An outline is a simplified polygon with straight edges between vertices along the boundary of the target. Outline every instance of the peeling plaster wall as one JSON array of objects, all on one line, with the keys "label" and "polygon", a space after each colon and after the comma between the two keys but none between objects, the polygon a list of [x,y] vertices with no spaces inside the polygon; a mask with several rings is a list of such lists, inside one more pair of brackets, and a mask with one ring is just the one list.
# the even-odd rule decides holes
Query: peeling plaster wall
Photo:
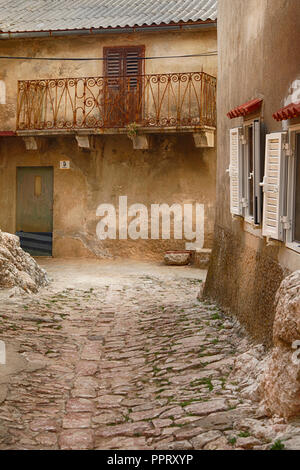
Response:
[{"label": "peeling plaster wall", "polygon": [[284,100],[284,106],[287,106],[292,103],[299,103],[300,99],[300,79],[296,79],[291,85],[288,91],[288,95]]},{"label": "peeling plaster wall", "polygon": [[[7,56],[50,57],[80,57],[84,58],[103,57],[103,48],[110,46],[145,45],[145,57],[181,55],[190,55],[209,52],[217,50],[217,33],[216,29],[212,30],[173,32],[153,32],[122,34],[113,33],[107,34],[101,34],[89,37],[58,37],[52,38],[0,40],[0,55]],[[85,61],[7,60],[1,59],[0,79],[4,81],[7,89],[6,93],[7,97],[5,106],[0,106],[0,130],[16,130],[17,80],[34,80],[46,78],[77,77],[103,76],[103,61]],[[198,57],[149,60],[145,60],[145,73],[198,72],[202,70],[216,77],[217,71],[217,56],[210,57]]]},{"label": "peeling plaster wall", "polygon": [[[41,138],[41,150],[26,151],[24,141],[19,137],[7,137],[1,139],[0,196],[0,226],[3,231],[15,233],[16,203],[16,167],[21,166],[54,166],[54,257],[124,257],[156,259],[162,259],[163,251],[171,249],[185,249],[185,240],[111,240],[99,241],[96,236],[96,226],[99,220],[95,213],[99,204],[110,203],[118,208],[119,196],[128,195],[128,205],[135,203],[145,204],[149,208],[152,203],[180,204],[197,203],[205,204],[205,235],[204,246],[208,248],[212,247],[215,192],[215,149],[195,149],[192,135],[154,136],[152,148],[148,150],[133,150],[131,140],[125,135],[117,136],[100,136],[95,138],[95,150],[89,151],[79,149],[74,136]],[[59,160],[71,160],[71,170],[59,170]]]},{"label": "peeling plaster wall", "polygon": [[[96,207],[102,203],[111,203],[118,207],[118,196],[128,195],[128,204],[143,203],[148,207],[153,203],[201,203],[205,205],[205,234],[204,247],[212,247],[215,194],[216,149],[196,149],[191,135],[154,135],[151,150],[139,151],[133,150],[132,143],[126,135],[104,136],[95,137],[95,150],[90,152],[79,149],[74,136],[68,136],[40,138],[42,144],[37,151],[26,151],[22,137],[0,137],[0,226],[2,230],[15,233],[16,205],[16,166],[54,166],[54,236],[53,255],[60,257],[113,257],[117,256],[138,258],[162,259],[162,252],[168,249],[185,249],[185,241],[150,240],[100,241],[96,239]],[[145,57],[204,53],[217,50],[217,31],[210,30],[175,32],[153,32],[122,34],[103,34],[87,37],[62,37],[38,39],[17,39],[0,41],[0,55],[43,57],[103,57],[103,46],[145,45]],[[0,105],[0,131],[16,130],[17,80],[23,80],[49,78],[99,76],[103,75],[103,61],[49,61],[1,60],[0,78],[6,84],[6,105]],[[203,71],[215,76],[217,72],[217,56],[180,59],[168,59],[150,60],[145,61],[145,73],[157,73]],[[59,170],[59,160],[71,160],[71,170]]]},{"label": "peeling plaster wall", "polygon": [[242,220],[233,220],[230,211],[230,198],[229,179],[226,169],[229,165],[229,129],[243,124],[242,118],[230,120],[226,115],[229,110],[254,98],[260,97],[264,99],[262,113],[262,117],[268,132],[276,132],[287,126],[272,119],[272,114],[299,95],[300,66],[296,46],[300,40],[300,2],[292,0],[219,0],[218,11],[218,98],[217,103],[218,121],[216,226],[211,264],[208,274],[204,295],[215,300],[229,311],[237,315],[255,339],[270,344],[272,340],[272,328],[275,310],[274,305],[274,295],[281,281],[289,272],[300,268],[300,255],[281,244],[267,245],[264,238],[250,230]]}]

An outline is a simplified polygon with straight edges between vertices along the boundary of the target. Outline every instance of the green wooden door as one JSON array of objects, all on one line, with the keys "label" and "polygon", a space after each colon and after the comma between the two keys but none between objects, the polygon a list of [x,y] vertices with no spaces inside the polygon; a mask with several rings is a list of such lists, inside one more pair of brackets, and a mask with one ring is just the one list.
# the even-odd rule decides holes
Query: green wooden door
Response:
[{"label": "green wooden door", "polygon": [[53,231],[53,167],[19,167],[17,170],[17,207],[16,228],[17,232],[46,232],[48,233]]}]

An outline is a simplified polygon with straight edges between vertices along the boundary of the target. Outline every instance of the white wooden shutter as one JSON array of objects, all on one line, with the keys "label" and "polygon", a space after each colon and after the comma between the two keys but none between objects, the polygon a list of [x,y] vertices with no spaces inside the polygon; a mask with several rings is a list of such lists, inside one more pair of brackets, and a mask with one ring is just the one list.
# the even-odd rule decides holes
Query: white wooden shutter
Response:
[{"label": "white wooden shutter", "polygon": [[243,211],[242,206],[242,145],[241,141],[242,127],[230,129],[230,165],[229,169],[230,181],[230,210],[232,214],[237,215],[242,215]]},{"label": "white wooden shutter", "polygon": [[283,234],[283,227],[281,219],[283,212],[283,195],[284,173],[284,151],[283,146],[286,134],[283,132],[267,134],[266,137],[265,172],[263,183],[262,182],[264,196],[263,209],[263,228],[262,232],[263,236],[269,237],[278,240],[282,240]]}]

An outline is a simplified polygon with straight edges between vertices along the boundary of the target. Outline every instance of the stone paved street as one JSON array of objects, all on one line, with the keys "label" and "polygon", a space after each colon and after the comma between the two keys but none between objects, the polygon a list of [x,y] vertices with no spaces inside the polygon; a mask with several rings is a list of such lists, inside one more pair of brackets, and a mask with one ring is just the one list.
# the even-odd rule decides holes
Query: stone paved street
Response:
[{"label": "stone paved street", "polygon": [[131,264],[120,266],[116,264],[90,264],[87,273],[79,260],[73,264],[49,260],[43,263],[55,280],[49,288],[42,289],[38,295],[14,296],[1,302],[0,333],[16,358],[17,372],[0,382],[0,449],[234,449],[269,448],[278,434],[286,431],[286,426],[280,422],[269,421],[257,413],[257,405],[242,396],[242,387],[231,379],[230,374],[235,358],[249,347],[241,331],[212,304],[199,302],[196,297],[206,272],[188,267],[174,268]]}]

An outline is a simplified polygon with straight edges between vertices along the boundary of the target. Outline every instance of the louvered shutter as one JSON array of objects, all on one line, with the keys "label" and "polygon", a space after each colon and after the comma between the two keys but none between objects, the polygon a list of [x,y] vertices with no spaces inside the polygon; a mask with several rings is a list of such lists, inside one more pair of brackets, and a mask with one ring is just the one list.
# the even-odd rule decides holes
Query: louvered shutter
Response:
[{"label": "louvered shutter", "polygon": [[142,62],[140,58],[141,56],[141,51],[140,47],[135,49],[129,49],[125,50],[124,59],[124,72],[127,78],[128,76],[129,78],[130,88],[136,88],[138,79],[137,76],[141,75]]},{"label": "louvered shutter", "polygon": [[113,48],[108,48],[104,50],[105,56],[105,74],[108,79],[107,83],[110,88],[115,89],[119,87],[120,83],[120,78],[123,74],[123,55],[122,50]]},{"label": "louvered shutter", "polygon": [[242,215],[242,151],[242,147],[241,138],[242,128],[238,127],[230,130],[230,165],[229,169],[230,181],[230,210],[233,215]]},{"label": "louvered shutter", "polygon": [[282,240],[283,236],[283,226],[281,220],[283,213],[283,194],[284,172],[284,154],[283,145],[286,133],[273,133],[266,136],[265,172],[264,179],[262,184],[264,196],[263,211],[263,228],[262,232],[263,236],[269,237],[278,240]]},{"label": "louvered shutter", "polygon": [[143,45],[138,47],[130,47],[104,48],[105,68],[105,75],[108,77],[120,77],[122,76],[135,77],[142,74],[143,64],[144,49]]},{"label": "louvered shutter", "polygon": [[142,97],[142,81],[141,77],[143,68],[144,46],[118,47],[104,48],[105,66],[105,71],[107,87],[105,95],[105,122],[107,126],[117,126],[121,127],[131,122],[139,122],[141,118],[142,108],[141,95]]},{"label": "louvered shutter", "polygon": [[121,76],[122,74],[122,51],[119,49],[110,48],[112,49],[106,49],[105,53],[105,57],[106,61],[105,60],[106,72],[106,76],[111,77]]}]

